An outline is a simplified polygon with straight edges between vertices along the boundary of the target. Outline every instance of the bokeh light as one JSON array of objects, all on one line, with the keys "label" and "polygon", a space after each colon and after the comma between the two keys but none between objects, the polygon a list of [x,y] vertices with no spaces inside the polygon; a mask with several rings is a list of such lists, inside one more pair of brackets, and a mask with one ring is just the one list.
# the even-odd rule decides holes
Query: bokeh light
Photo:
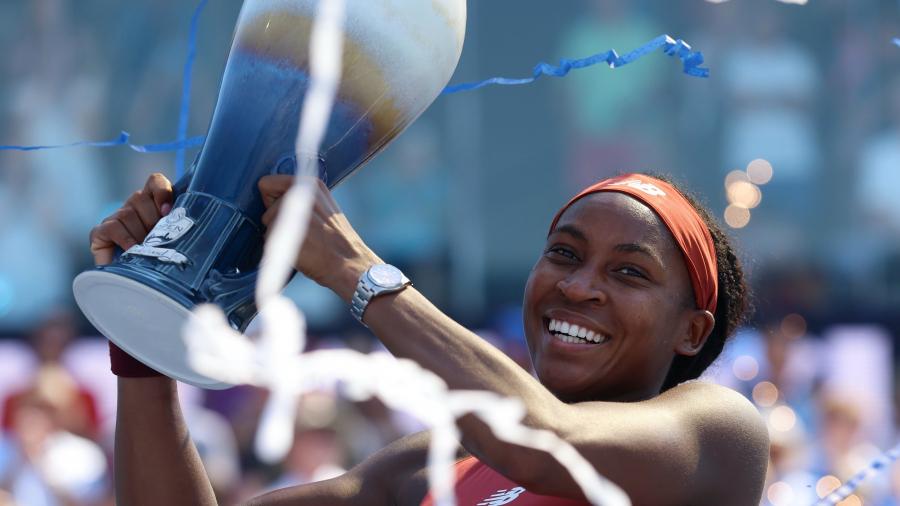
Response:
[{"label": "bokeh light", "polygon": [[770,162],[764,159],[755,159],[749,163],[746,170],[749,181],[757,185],[764,185],[771,181],[774,171]]},{"label": "bokeh light", "polygon": [[784,405],[774,408],[769,415],[769,424],[772,429],[779,432],[787,432],[794,428],[796,424],[796,415],[793,409],[787,406]]},{"label": "bokeh light", "polygon": [[724,212],[724,220],[729,227],[736,229],[740,229],[745,227],[749,224],[751,216],[749,209],[740,207],[733,205],[729,205]]},{"label": "bokeh light", "polygon": [[726,175],[724,184],[726,190],[734,184],[740,182],[751,182],[747,173],[741,170],[733,170]]},{"label": "bokeh light", "polygon": [[855,495],[851,495],[842,501],[838,502],[836,506],[863,506],[863,501],[859,497]]},{"label": "bokeh light", "polygon": [[752,393],[752,398],[757,405],[761,407],[771,407],[775,405],[778,399],[779,393],[778,388],[772,383],[768,381],[763,381],[754,386]]},{"label": "bokeh light", "polygon": [[759,365],[756,359],[748,355],[743,355],[736,358],[732,366],[733,374],[739,379],[745,381],[751,381],[759,374]]},{"label": "bokeh light", "polygon": [[804,317],[798,314],[793,313],[784,317],[780,325],[782,335],[790,339],[794,339],[802,337],[807,333],[807,323]]},{"label": "bokeh light", "polygon": [[770,503],[774,506],[788,506],[793,504],[794,496],[795,495],[793,489],[789,484],[782,481],[778,481],[769,486],[766,495]]},{"label": "bokeh light", "polygon": [[836,490],[841,485],[841,481],[837,477],[830,475],[826,475],[819,479],[816,485],[816,492],[819,498],[823,498]]},{"label": "bokeh light", "polygon": [[747,209],[752,209],[758,206],[761,202],[762,196],[761,192],[757,186],[750,182],[746,181],[736,181],[727,187],[727,195],[729,203],[735,206]]}]

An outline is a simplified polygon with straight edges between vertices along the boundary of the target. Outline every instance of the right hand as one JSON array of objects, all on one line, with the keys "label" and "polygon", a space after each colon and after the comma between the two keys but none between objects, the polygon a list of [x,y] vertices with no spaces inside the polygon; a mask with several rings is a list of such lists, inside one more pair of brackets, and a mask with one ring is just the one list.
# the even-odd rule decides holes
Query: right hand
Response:
[{"label": "right hand", "polygon": [[148,179],[143,189],[133,193],[117,211],[93,228],[90,234],[90,247],[96,266],[104,265],[112,262],[116,247],[126,250],[135,245],[141,243],[160,219],[171,211],[174,198],[172,184],[165,176],[159,173],[153,173]]}]

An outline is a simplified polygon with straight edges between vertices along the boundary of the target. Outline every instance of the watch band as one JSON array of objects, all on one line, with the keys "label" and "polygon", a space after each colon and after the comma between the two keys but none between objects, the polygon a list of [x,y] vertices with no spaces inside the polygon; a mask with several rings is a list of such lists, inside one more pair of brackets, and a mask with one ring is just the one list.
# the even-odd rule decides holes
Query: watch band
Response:
[{"label": "watch band", "polygon": [[[350,308],[351,313],[358,321],[364,325],[363,320],[363,315],[369,303],[374,296],[374,292],[360,280],[357,285],[357,287],[351,299]],[[368,272],[364,272],[362,276],[366,276]]]},{"label": "watch band", "polygon": [[[350,312],[358,321],[364,325],[363,316],[368,305],[372,299],[380,295],[395,293],[411,285],[411,281],[396,267],[386,264],[375,264],[361,274],[355,291],[350,302]],[[372,275],[377,270],[378,274]],[[388,274],[386,279],[384,273]]]}]

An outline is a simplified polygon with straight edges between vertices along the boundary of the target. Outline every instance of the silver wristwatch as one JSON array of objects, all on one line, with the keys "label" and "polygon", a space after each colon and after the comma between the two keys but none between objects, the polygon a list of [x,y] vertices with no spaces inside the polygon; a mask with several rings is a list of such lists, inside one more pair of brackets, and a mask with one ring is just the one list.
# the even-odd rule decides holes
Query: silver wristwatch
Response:
[{"label": "silver wristwatch", "polygon": [[350,310],[354,317],[363,324],[363,315],[370,301],[380,295],[397,292],[410,285],[411,281],[397,268],[388,264],[377,264],[372,266],[361,275],[357,285],[356,290],[351,299]]}]

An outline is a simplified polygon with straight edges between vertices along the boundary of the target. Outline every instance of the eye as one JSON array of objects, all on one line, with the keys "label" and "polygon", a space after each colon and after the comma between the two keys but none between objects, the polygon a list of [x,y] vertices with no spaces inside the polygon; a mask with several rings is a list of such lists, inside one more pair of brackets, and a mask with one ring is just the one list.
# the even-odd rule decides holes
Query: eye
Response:
[{"label": "eye", "polygon": [[576,260],[578,259],[575,253],[570,249],[564,246],[557,245],[553,245],[546,250],[545,253],[546,256],[552,259],[559,259]]},{"label": "eye", "polygon": [[615,271],[630,277],[635,277],[644,279],[648,279],[646,275],[640,270],[632,266],[624,266],[617,269]]}]

